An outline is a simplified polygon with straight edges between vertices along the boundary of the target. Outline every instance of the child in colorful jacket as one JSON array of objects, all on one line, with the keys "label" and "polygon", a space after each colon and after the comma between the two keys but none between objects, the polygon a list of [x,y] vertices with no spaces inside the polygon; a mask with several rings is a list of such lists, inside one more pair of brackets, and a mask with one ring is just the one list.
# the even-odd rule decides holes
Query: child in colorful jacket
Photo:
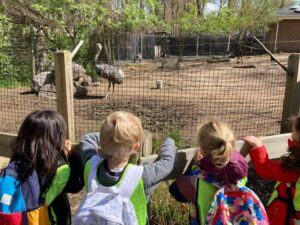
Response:
[{"label": "child in colorful jacket", "polygon": [[[235,139],[234,134],[227,124],[217,120],[213,120],[201,127],[198,133],[197,141],[198,141],[193,165],[191,167],[185,174],[178,177],[174,183],[170,186],[169,191],[178,202],[189,202],[191,210],[190,213],[190,225],[201,225],[206,224],[209,214],[210,206],[215,194],[219,188],[225,187],[229,189],[237,186],[235,185],[244,185],[245,183],[248,170],[248,166],[246,161],[242,155],[234,149],[235,143]],[[267,221],[267,218],[258,218],[266,221]],[[254,217],[256,215],[249,215],[250,217]]]},{"label": "child in colorful jacket", "polygon": [[271,225],[295,225],[300,224],[300,183],[299,179],[300,175],[300,116],[292,118],[292,136],[288,140],[288,152],[282,156],[279,160],[270,160],[266,149],[261,140],[253,136],[248,136],[241,138],[252,147],[250,153],[251,160],[256,172],[260,177],[277,182],[268,203],[267,212],[269,219]]},{"label": "child in colorful jacket", "polygon": [[0,225],[21,225],[25,224],[30,225],[67,225],[71,224],[71,214],[70,207],[66,193],[69,192],[77,192],[81,190],[83,186],[83,169],[81,163],[81,157],[71,150],[71,142],[66,139],[66,126],[64,120],[60,114],[52,110],[39,110],[30,113],[23,122],[16,137],[11,146],[12,150],[10,164],[0,172]]}]

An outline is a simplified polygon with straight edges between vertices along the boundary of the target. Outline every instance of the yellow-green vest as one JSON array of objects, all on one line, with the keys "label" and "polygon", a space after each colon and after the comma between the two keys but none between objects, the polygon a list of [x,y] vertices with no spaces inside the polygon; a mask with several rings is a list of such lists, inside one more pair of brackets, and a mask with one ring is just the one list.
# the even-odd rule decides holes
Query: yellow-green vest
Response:
[{"label": "yellow-green vest", "polygon": [[[300,213],[300,180],[299,178],[295,184],[295,192],[293,200],[293,204],[294,204],[295,211],[299,211]],[[277,188],[281,183],[282,182],[277,182],[274,187],[274,189],[269,200],[268,205],[269,206],[273,201],[277,199],[278,195]],[[291,187],[292,185],[288,183],[286,185]]]},{"label": "yellow-green vest", "polygon": [[[130,198],[130,200],[134,208],[136,214],[137,220],[139,225],[146,225],[147,221],[147,205],[142,178],[140,178],[137,185]],[[91,160],[88,160],[85,165],[84,172],[85,191],[86,189],[87,191],[88,178],[90,173],[91,165]],[[126,168],[123,174],[124,175],[129,167],[133,166],[133,165],[129,163]],[[122,183],[122,178],[114,185],[118,186]]]}]

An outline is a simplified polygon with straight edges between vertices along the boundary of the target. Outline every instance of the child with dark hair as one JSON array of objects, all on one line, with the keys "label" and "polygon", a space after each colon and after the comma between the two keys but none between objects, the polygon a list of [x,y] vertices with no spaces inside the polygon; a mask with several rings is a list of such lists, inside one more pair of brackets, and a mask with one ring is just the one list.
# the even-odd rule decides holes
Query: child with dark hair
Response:
[{"label": "child with dark hair", "polygon": [[268,202],[267,212],[269,219],[271,225],[295,225],[300,224],[300,183],[299,179],[300,175],[300,116],[296,116],[291,119],[292,125],[292,136],[288,140],[288,152],[282,156],[277,160],[270,160],[266,149],[261,140],[253,136],[248,136],[241,138],[251,146],[250,154],[251,160],[257,174],[261,177],[268,180],[277,181],[275,185],[274,190]]},{"label": "child with dark hair", "polygon": [[[16,138],[12,145],[12,150],[11,159],[9,165],[0,172],[0,198],[3,200],[0,204],[0,220],[5,224],[12,224],[16,225],[23,224],[25,220],[27,224],[39,224],[66,225],[71,224],[71,217],[70,206],[66,194],[68,192],[74,193],[80,191],[83,186],[83,168],[80,155],[71,150],[72,145],[70,141],[66,139],[66,126],[64,120],[60,114],[52,110],[33,111],[28,115],[23,122]],[[7,176],[11,176],[9,179],[15,180],[15,184],[20,184],[17,188],[5,184]],[[13,214],[14,210],[18,213],[24,211],[19,219],[20,223],[12,222],[13,221],[19,221]],[[22,199],[19,195],[23,195]]]}]

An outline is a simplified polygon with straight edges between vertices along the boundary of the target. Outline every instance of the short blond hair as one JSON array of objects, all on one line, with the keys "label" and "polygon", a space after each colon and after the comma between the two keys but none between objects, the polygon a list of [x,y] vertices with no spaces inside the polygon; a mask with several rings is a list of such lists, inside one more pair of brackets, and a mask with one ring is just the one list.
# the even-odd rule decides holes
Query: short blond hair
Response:
[{"label": "short blond hair", "polygon": [[197,139],[198,145],[203,149],[204,153],[211,156],[212,161],[216,167],[221,168],[225,166],[230,161],[230,157],[235,145],[235,136],[233,132],[229,126],[225,123],[215,119],[214,119],[209,122],[203,125],[198,132]]},{"label": "short blond hair", "polygon": [[112,113],[101,123],[100,136],[100,145],[101,147],[100,152],[104,157],[108,159],[119,160],[123,161],[124,160],[128,160],[131,154],[133,145],[136,143],[141,142],[143,135],[143,130],[140,119],[131,113],[123,111],[117,111]]}]

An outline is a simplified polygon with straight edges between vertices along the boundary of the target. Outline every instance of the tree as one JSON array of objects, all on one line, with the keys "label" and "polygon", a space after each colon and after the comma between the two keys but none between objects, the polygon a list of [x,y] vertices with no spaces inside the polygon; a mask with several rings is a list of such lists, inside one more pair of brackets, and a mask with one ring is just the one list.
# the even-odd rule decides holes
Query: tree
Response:
[{"label": "tree", "polygon": [[[113,61],[114,58],[112,49],[114,36],[118,35],[119,32],[150,32],[155,31],[156,26],[160,25],[158,18],[155,14],[159,11],[160,6],[157,0],[139,0],[137,5],[137,0],[128,0],[124,1],[114,0],[66,0],[48,1],[40,0],[26,1],[16,0],[12,1],[6,0],[6,4],[7,10],[21,6],[31,12],[30,17],[35,18],[39,18],[44,21],[51,21],[52,26],[47,26],[43,23],[37,23],[32,19],[28,19],[29,14],[25,12],[20,23],[29,26],[33,26],[35,34],[43,34],[48,43],[47,45],[51,50],[62,49],[73,49],[81,39],[88,41],[90,34],[97,34],[104,48],[105,57],[107,61]],[[88,52],[81,50],[77,56],[81,54],[88,56]],[[11,15],[14,20],[16,15]],[[91,56],[86,58],[92,60]]]},{"label": "tree", "polygon": [[239,44],[244,37],[251,35],[261,34],[268,30],[270,24],[276,20],[275,15],[276,5],[273,0],[243,0],[239,3],[235,0],[229,0],[227,6],[225,5],[219,9],[219,11],[217,14],[213,13],[207,15],[205,20],[202,25],[208,33],[215,34],[226,34],[228,37],[228,42],[227,51],[229,51],[231,37],[236,36]]},{"label": "tree", "polygon": [[[8,45],[9,45],[10,42],[9,38],[9,34],[11,27],[10,22],[9,24],[9,19],[7,17],[4,12],[4,8],[1,4],[0,6],[0,41],[1,45],[0,47],[2,48]],[[5,57],[6,59],[5,55],[0,53],[0,61],[2,61]]]}]

